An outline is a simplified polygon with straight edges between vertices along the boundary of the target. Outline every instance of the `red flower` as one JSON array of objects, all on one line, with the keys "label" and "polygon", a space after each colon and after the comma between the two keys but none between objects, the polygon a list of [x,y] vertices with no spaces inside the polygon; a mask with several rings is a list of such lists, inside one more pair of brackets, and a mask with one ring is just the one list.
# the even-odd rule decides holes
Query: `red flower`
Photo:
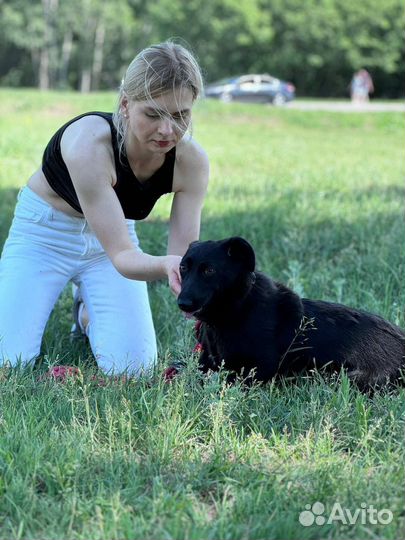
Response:
[{"label": "red flower", "polygon": [[48,371],[43,375],[41,376],[39,380],[49,379],[53,379],[59,382],[65,382],[69,377],[76,378],[81,376],[81,372],[79,368],[72,366],[64,366],[55,366]]}]

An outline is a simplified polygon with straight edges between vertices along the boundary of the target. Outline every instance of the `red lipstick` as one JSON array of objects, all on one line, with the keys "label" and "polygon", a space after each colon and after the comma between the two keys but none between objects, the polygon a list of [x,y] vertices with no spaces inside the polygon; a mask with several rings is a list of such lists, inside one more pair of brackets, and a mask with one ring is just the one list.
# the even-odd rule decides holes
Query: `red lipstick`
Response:
[{"label": "red lipstick", "polygon": [[170,141],[155,141],[158,146],[162,148],[166,147],[170,145]]}]

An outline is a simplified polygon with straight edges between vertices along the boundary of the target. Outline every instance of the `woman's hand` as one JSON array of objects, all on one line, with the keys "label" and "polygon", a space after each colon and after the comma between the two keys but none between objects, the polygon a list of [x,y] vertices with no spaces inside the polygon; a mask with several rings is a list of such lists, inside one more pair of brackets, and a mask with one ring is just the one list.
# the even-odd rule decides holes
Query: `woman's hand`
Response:
[{"label": "woman's hand", "polygon": [[180,272],[179,268],[182,257],[174,255],[169,255],[164,258],[166,258],[166,262],[165,266],[166,272],[168,279],[169,285],[176,297],[180,294],[181,288],[181,279]]}]

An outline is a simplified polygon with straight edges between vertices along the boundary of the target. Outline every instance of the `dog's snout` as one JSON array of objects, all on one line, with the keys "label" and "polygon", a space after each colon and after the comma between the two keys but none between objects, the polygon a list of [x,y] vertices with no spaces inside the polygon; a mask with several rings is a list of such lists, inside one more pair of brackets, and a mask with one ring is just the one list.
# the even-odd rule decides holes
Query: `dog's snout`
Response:
[{"label": "dog's snout", "polygon": [[180,309],[185,312],[190,312],[194,311],[194,304],[192,300],[187,298],[182,298],[180,295],[177,302]]}]

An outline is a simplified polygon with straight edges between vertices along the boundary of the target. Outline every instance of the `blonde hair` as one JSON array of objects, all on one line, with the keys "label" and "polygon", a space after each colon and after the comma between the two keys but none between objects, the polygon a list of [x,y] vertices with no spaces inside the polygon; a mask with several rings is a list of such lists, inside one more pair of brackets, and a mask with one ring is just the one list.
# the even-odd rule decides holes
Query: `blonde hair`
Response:
[{"label": "blonde hair", "polygon": [[181,45],[171,41],[167,41],[162,43],[153,45],[142,50],[133,60],[128,67],[120,87],[117,108],[113,115],[113,121],[117,131],[118,144],[120,156],[125,152],[125,143],[127,123],[121,111],[121,107],[123,96],[133,101],[140,101],[153,100],[168,91],[172,91],[179,88],[187,88],[191,90],[194,102],[202,92],[203,84],[201,72],[198,62],[190,51]]}]

